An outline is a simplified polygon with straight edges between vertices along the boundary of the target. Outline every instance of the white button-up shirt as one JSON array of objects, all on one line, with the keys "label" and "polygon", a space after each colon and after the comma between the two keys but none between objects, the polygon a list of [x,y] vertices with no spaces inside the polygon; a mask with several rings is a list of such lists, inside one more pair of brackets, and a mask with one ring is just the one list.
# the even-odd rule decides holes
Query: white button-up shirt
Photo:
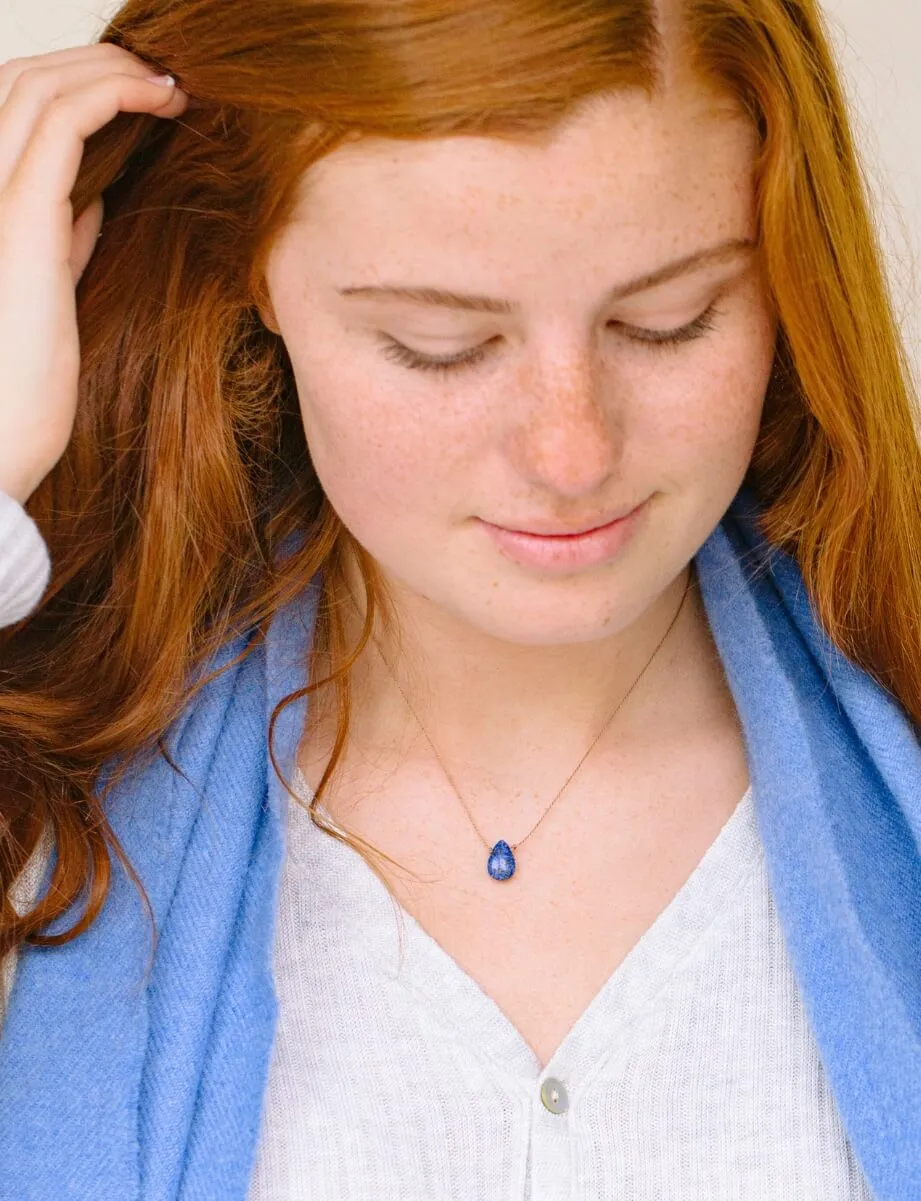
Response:
[{"label": "white button-up shirt", "polygon": [[[589,1004],[544,1069],[505,1014],[392,896],[360,855],[323,832],[300,804],[292,803],[274,954],[280,1016],[250,1201],[751,1201],[872,1201],[830,1093],[791,970],[770,893],[750,788],[689,879]],[[312,795],[300,773],[294,779],[304,802]],[[397,913],[402,915],[404,954],[400,961]]]}]

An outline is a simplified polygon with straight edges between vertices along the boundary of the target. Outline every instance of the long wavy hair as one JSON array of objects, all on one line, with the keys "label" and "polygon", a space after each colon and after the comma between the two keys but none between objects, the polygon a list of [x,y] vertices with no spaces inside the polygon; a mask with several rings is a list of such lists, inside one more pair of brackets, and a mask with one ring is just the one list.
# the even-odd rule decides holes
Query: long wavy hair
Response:
[{"label": "long wavy hair", "polygon": [[[379,618],[390,624],[382,580],[326,500],[311,464],[285,344],[259,318],[268,299],[264,271],[271,247],[292,213],[305,172],[332,149],[362,135],[416,140],[470,134],[521,141],[545,139],[577,104],[599,94],[638,87],[651,96],[664,86],[666,37],[653,0],[308,0],[127,0],[101,36],[175,76],[200,104],[175,121],[123,113],[89,140],[72,200],[76,217],[101,193],[106,206],[102,239],[77,289],[82,361],[77,422],[69,450],[27,505],[49,545],[54,574],[38,611],[0,636],[0,957],[20,946],[67,943],[96,921],[109,891],[113,853],[147,897],[107,821],[100,769],[165,753],[164,735],[207,677],[195,672],[222,642],[244,630],[263,634],[272,615],[320,571],[324,583],[314,646],[325,651],[329,674],[309,677],[309,691],[333,700],[337,717],[334,752],[310,808],[314,811],[345,747],[349,717],[349,673]],[[815,0],[676,0],[680,46],[704,84],[740,108],[759,132],[756,182],[759,241],[780,330],[760,433],[746,479],[762,503],[764,535],[796,558],[823,625],[839,648],[893,694],[917,727],[921,725],[921,468],[911,370],[890,295],[864,167],[856,154],[844,93],[822,14]],[[47,894],[20,916],[10,898],[14,882],[44,839],[53,840],[57,861]],[[358,644],[347,648],[339,608],[346,553],[355,555],[365,584],[366,618]],[[43,936],[40,930],[80,900],[84,910],[65,933]],[[296,555],[280,559],[283,539],[305,533]],[[362,854],[375,848],[343,835]]]}]

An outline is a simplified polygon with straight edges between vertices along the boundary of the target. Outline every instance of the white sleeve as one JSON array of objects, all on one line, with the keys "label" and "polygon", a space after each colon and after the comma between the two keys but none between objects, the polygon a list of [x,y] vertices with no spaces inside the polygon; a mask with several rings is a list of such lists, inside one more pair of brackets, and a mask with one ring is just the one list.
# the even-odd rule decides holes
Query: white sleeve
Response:
[{"label": "white sleeve", "polygon": [[0,628],[14,624],[30,614],[38,605],[47,586],[52,571],[47,546],[35,523],[20,503],[0,490]]},{"label": "white sleeve", "polygon": [[[50,578],[51,566],[47,546],[35,523],[20,503],[0,490],[0,628],[14,624],[28,615],[38,606]],[[26,912],[35,901],[50,851],[50,838],[46,831],[23,872],[13,885],[10,897],[18,913]],[[0,1026],[3,1021],[19,955],[8,955],[0,964]]]}]

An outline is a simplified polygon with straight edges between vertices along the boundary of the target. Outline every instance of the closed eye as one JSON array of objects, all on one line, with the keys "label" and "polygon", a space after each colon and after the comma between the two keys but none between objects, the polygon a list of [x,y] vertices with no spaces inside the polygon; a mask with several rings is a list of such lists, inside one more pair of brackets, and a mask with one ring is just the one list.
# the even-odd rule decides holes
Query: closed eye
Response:
[{"label": "closed eye", "polygon": [[[439,358],[422,355],[394,339],[381,331],[378,336],[383,346],[383,353],[385,358],[411,370],[439,372],[455,372],[479,364],[488,357],[490,343],[448,358]],[[720,314],[714,301],[698,318],[686,325],[673,330],[659,331],[619,324],[619,330],[629,341],[659,350],[673,350],[686,343],[699,339],[714,328]]]}]

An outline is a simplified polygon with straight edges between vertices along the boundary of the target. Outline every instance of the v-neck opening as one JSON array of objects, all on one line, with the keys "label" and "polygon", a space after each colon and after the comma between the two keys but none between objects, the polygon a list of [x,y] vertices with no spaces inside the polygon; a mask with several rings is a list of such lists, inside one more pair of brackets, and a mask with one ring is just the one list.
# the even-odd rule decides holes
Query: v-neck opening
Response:
[{"label": "v-neck opening", "polygon": [[[511,1072],[526,1084],[550,1074],[579,1078],[583,1084],[614,1054],[628,1054],[627,1036],[633,1023],[649,1009],[657,995],[703,943],[712,925],[731,909],[730,902],[763,859],[750,785],[686,880],[589,1001],[544,1066],[513,1022],[481,986],[389,891],[362,856],[353,847],[337,841],[315,824],[305,809],[314,795],[299,768],[292,779],[301,803],[291,802],[297,825],[289,824],[289,855],[301,871],[320,855],[333,857],[338,869],[334,877],[342,886],[343,906],[335,916],[358,953],[369,957],[414,1000],[422,1018],[473,1049],[478,1057],[500,1063],[505,1078]],[[320,812],[336,830],[343,830],[320,803]],[[402,919],[403,955],[400,959],[397,918]],[[609,1053],[599,1059],[597,1047],[607,1045]]]}]

